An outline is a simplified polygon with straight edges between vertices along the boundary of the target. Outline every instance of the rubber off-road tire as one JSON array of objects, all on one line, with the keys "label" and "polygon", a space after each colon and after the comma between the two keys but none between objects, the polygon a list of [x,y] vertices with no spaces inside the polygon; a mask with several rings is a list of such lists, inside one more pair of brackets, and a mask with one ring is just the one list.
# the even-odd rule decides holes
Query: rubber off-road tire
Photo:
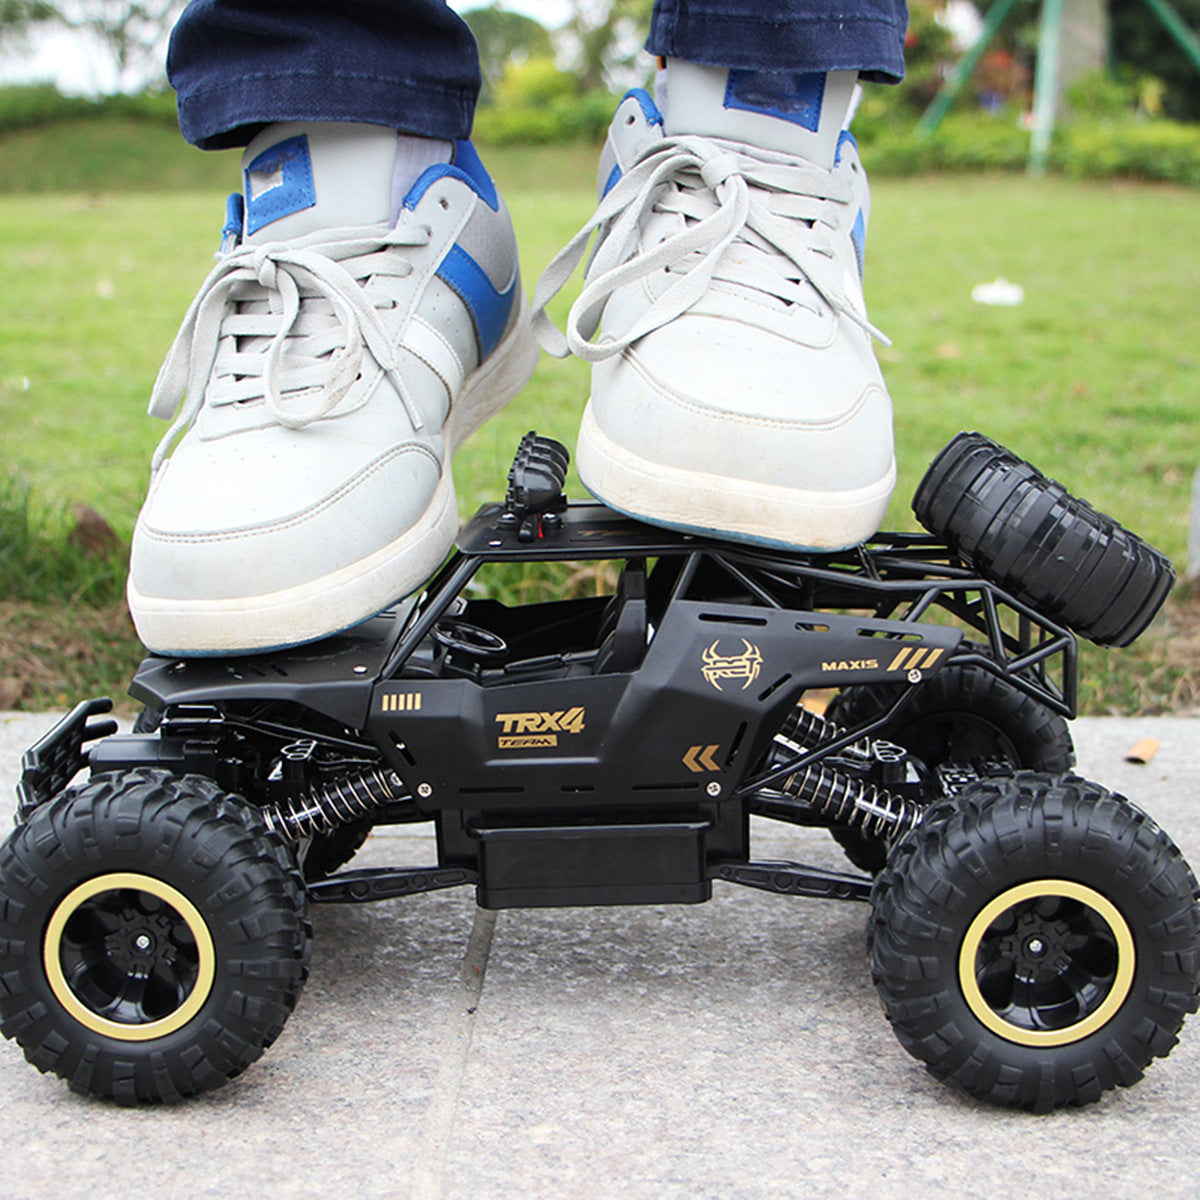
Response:
[{"label": "rubber off-road tire", "polygon": [[1196,1010],[1200,971],[1200,921],[1195,878],[1174,844],[1147,816],[1123,798],[1080,778],[1024,774],[974,785],[901,840],[875,883],[868,937],[872,974],[887,1015],[902,1045],[939,1079],[983,1101],[1040,1112],[1094,1101],[1111,1088],[1134,1084],[1154,1058],[1169,1053],[1186,1014]]},{"label": "rubber off-road tire", "polygon": [[913,511],[924,527],[969,561],[989,579],[1048,618],[1103,646],[1124,646],[1133,642],[1155,616],[1174,585],[1175,573],[1166,556],[992,440],[979,433],[962,433],[952,440],[931,465],[913,497]]},{"label": "rubber off-road tire", "polygon": [[62,1077],[76,1093],[127,1103],[172,1102],[222,1085],[255,1061],[280,1033],[306,978],[311,939],[304,885],[288,847],[266,830],[254,808],[201,777],[138,769],[101,775],[38,808],[0,849],[0,1032],[18,1043],[33,1066]]},{"label": "rubber off-road tire", "polygon": [[[1074,743],[1065,719],[1003,678],[978,665],[950,663],[920,686],[892,724],[874,735],[902,746],[931,768],[944,764],[970,765],[982,761],[1006,760],[1013,768],[1061,774],[1075,765]],[[853,728],[880,717],[894,706],[907,684],[870,684],[844,688],[830,703],[825,717],[843,728]],[[884,868],[889,844],[846,827],[833,827],[832,834],[853,864],[873,874]]]},{"label": "rubber off-road tire", "polygon": [[164,717],[162,711],[147,706],[142,708],[135,718],[130,731],[135,734],[149,734],[158,730]]}]

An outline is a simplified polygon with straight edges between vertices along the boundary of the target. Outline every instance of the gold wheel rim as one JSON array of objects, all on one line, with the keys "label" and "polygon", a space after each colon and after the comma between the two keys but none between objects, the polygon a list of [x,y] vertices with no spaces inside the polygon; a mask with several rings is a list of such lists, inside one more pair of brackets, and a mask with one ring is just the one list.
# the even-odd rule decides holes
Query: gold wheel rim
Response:
[{"label": "gold wheel rim", "polygon": [[[91,1032],[120,1041],[143,1042],[166,1036],[183,1027],[196,1016],[210,995],[216,971],[215,949],[207,926],[198,909],[178,890],[156,878],[138,873],[116,872],[95,877],[76,887],[57,905],[48,924],[43,943],[43,962],[48,982],[56,999],[72,1017]],[[104,892],[132,889],[151,895],[170,907],[187,927],[195,943],[198,957],[196,978],[188,994],[172,1012],[159,1019],[136,1024],[114,1021],[100,1015],[80,1000],[65,977],[61,957],[63,933],[69,920],[83,904]]]},{"label": "gold wheel rim", "polygon": [[[1031,1047],[1057,1047],[1080,1041],[1102,1028],[1122,1007],[1132,988],[1135,970],[1135,949],[1132,934],[1125,919],[1112,903],[1092,888],[1068,880],[1049,879],[1029,882],[1008,889],[989,902],[976,916],[966,931],[960,950],[958,969],[961,989],[972,1014],[990,1031],[1010,1042]],[[1048,1030],[1029,1029],[1006,1020],[992,1007],[982,993],[977,975],[978,954],[983,938],[994,921],[1009,909],[1030,900],[1059,897],[1078,902],[1100,918],[1110,933],[1116,949],[1116,970],[1102,1002],[1080,1020],[1058,1029]]]}]

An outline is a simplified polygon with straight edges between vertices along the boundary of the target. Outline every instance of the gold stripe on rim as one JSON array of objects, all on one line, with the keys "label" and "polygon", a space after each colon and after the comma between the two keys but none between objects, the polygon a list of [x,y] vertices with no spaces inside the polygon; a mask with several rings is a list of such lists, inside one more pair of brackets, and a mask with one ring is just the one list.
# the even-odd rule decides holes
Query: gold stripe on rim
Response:
[{"label": "gold stripe on rim", "polygon": [[[959,957],[959,980],[965,999],[974,1016],[992,1032],[1008,1041],[1031,1047],[1056,1047],[1082,1040],[1103,1027],[1120,1009],[1132,987],[1135,969],[1135,952],[1132,934],[1124,918],[1110,901],[1089,887],[1068,880],[1046,879],[1020,884],[1003,892],[982,909],[971,923],[963,939]],[[1100,916],[1112,934],[1117,946],[1116,974],[1107,996],[1097,1009],[1079,1022],[1058,1030],[1028,1030],[1004,1020],[990,1007],[980,990],[975,971],[978,949],[988,926],[1006,910],[1022,902],[1041,897],[1060,897],[1077,901]]]},{"label": "gold stripe on rim", "polygon": [[[158,879],[137,873],[116,872],[98,876],[76,887],[57,906],[47,927],[43,948],[43,962],[51,990],[67,1012],[84,1027],[99,1035],[127,1042],[148,1041],[168,1035],[183,1027],[200,1011],[209,995],[215,975],[216,958],[212,938],[198,909],[176,889]],[[154,896],[173,908],[184,921],[195,940],[199,957],[197,978],[191,992],[174,1012],[158,1020],[137,1025],[112,1021],[100,1016],[82,1003],[71,989],[64,975],[59,953],[62,935],[68,920],[83,903],[101,893],[120,889],[134,889]]]}]

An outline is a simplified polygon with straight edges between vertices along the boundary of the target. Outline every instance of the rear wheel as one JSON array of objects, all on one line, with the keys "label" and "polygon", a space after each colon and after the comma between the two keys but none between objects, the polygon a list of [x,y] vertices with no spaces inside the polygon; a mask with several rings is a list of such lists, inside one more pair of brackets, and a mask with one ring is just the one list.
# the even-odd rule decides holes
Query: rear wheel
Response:
[{"label": "rear wheel", "polygon": [[[973,766],[988,771],[1025,769],[1057,774],[1071,769],[1076,759],[1067,721],[1004,679],[977,665],[950,663],[921,686],[893,722],[876,735],[902,746],[931,768],[943,765]],[[873,684],[847,688],[834,697],[825,716],[842,727],[853,728],[883,715],[898,701],[906,685]],[[835,827],[831,831],[852,863],[864,870],[878,872],[887,860],[888,844],[849,828]]]},{"label": "rear wheel", "polygon": [[255,810],[202,777],[135,770],[99,776],[36,810],[0,850],[0,1031],[20,1044],[32,1065],[59,1075],[78,1093],[124,1102],[173,1101],[223,1084],[253,1062],[280,1032],[304,982],[310,943],[304,886],[287,849],[264,828]]},{"label": "rear wheel", "polygon": [[1196,1010],[1200,974],[1200,911],[1195,900],[1196,880],[1174,844],[1150,819],[1123,799],[1081,779],[1025,774],[970,787],[956,809],[939,805],[939,815],[902,839],[873,889],[869,942],[873,978],[899,1041],[938,1078],[988,1102],[1039,1111],[1097,1100],[1106,1090],[1135,1083],[1153,1058],[1169,1053],[1186,1014]]}]

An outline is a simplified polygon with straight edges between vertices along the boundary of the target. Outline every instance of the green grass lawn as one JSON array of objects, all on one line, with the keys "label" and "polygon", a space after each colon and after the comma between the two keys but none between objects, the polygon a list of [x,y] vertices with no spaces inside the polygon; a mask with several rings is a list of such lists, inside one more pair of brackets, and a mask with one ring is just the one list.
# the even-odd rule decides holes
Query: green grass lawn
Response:
[{"label": "green grass lawn", "polygon": [[[927,462],[955,432],[970,428],[987,432],[1151,540],[1184,566],[1192,475],[1200,462],[1200,414],[1195,399],[1200,350],[1196,273],[1200,260],[1200,190],[1008,176],[883,180],[876,185],[867,260],[867,291],[872,319],[895,343],[880,352],[894,402],[901,481],[888,523],[911,527],[908,500]],[[128,537],[146,484],[148,458],[165,427],[143,413],[156,372],[186,307],[212,262],[223,214],[221,184],[191,190],[187,173],[172,165],[161,174],[171,191],[105,191],[0,195],[0,433],[4,473],[27,481],[42,505],[87,502]],[[591,213],[595,151],[588,147],[507,149],[488,156],[518,225],[527,292],[552,255]],[[456,472],[463,514],[500,493],[515,442],[530,427],[572,444],[588,385],[585,364],[544,359],[527,391],[461,451]],[[1002,276],[1023,285],[1027,301],[1015,309],[987,308],[971,302],[972,286]],[[236,157],[224,156],[229,188],[236,186]],[[569,296],[553,307],[561,325]]]}]

